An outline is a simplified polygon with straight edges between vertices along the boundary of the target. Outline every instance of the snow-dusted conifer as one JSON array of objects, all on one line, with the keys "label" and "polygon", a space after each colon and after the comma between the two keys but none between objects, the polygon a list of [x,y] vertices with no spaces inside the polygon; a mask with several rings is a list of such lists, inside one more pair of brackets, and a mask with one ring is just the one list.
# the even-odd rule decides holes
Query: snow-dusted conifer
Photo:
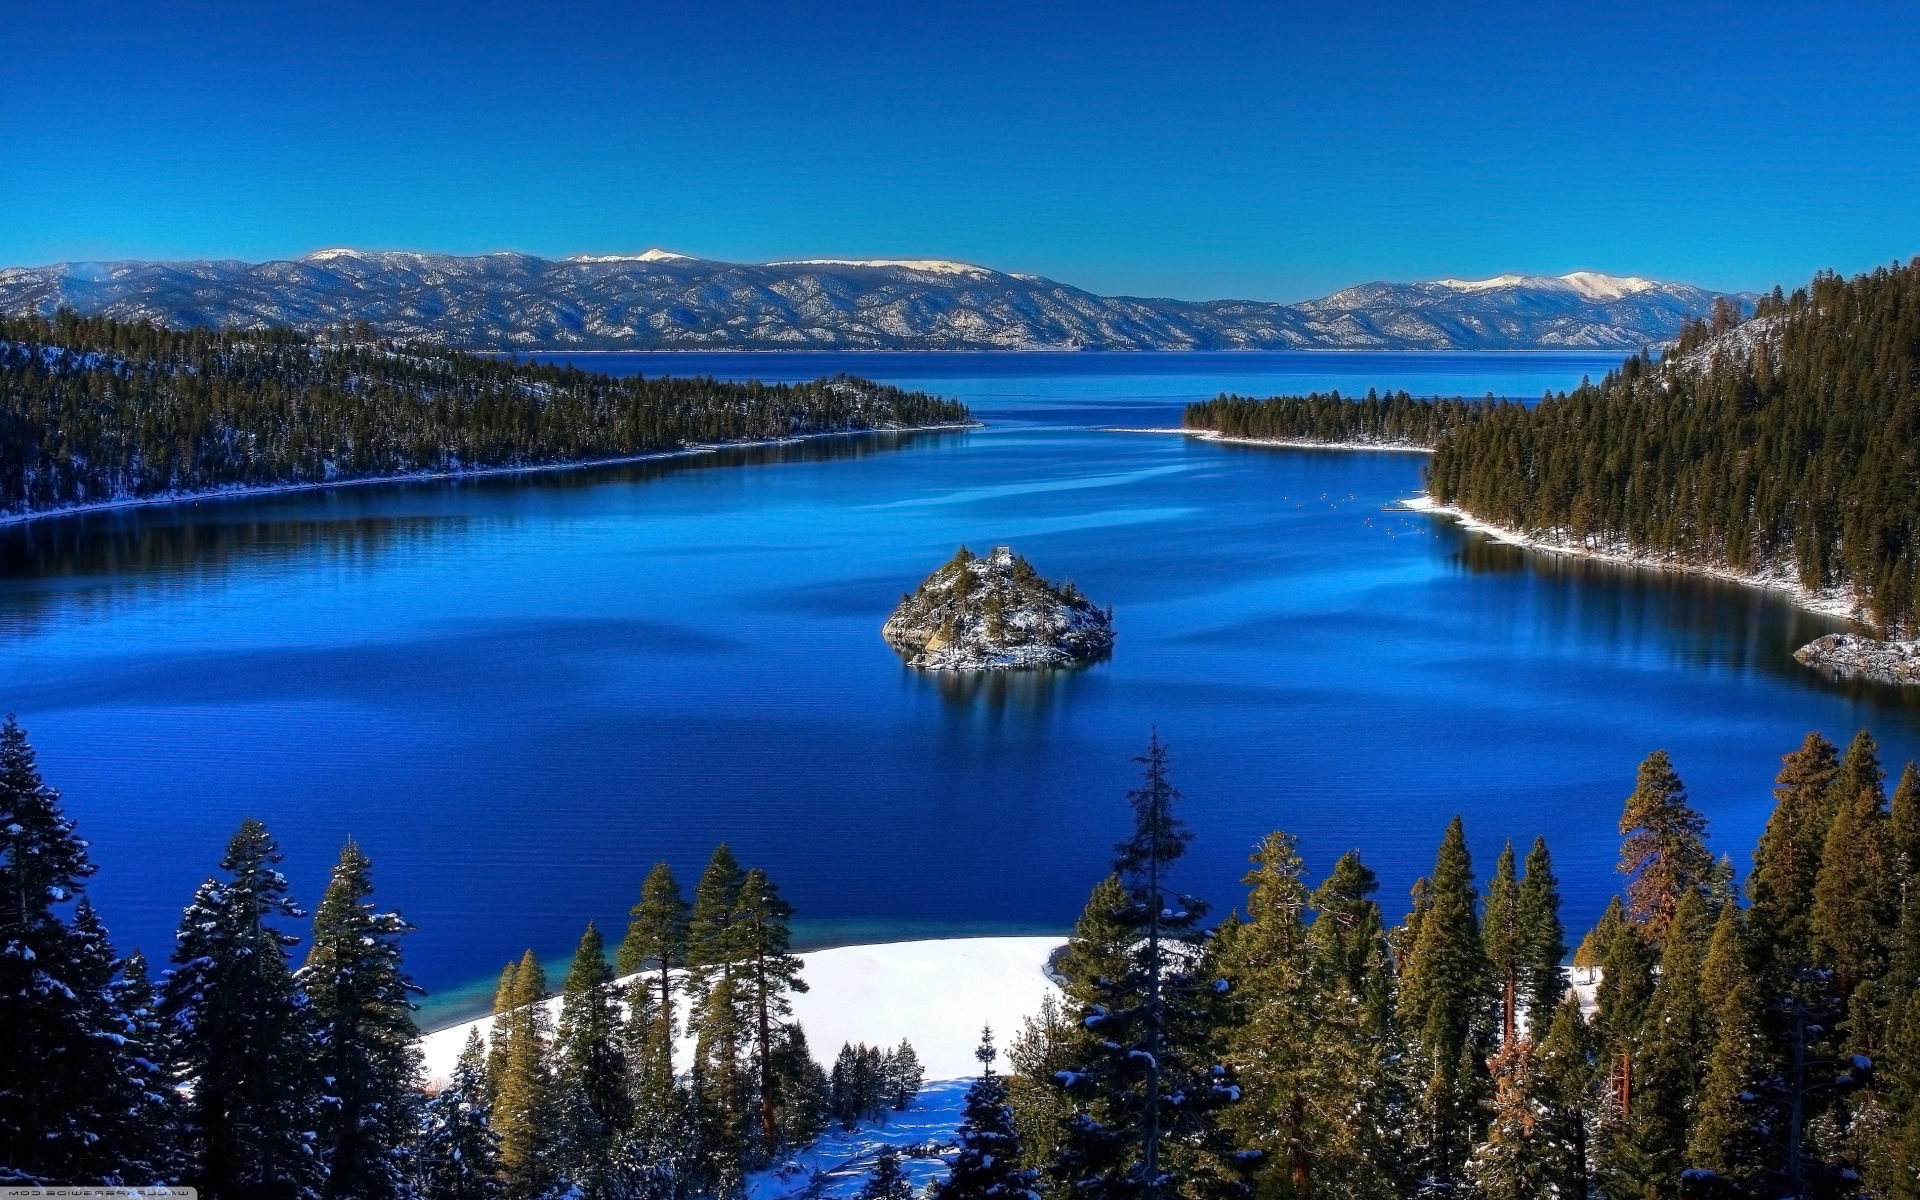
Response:
[{"label": "snow-dusted conifer", "polygon": [[411,996],[418,991],[401,966],[400,938],[414,928],[396,913],[375,911],[370,861],[351,839],[343,849],[314,919],[313,946],[296,980],[309,999],[317,1037],[317,1070],[325,1082],[316,1147],[326,1173],[324,1195],[342,1200],[388,1200],[409,1195],[409,1176],[404,1157],[418,1123],[420,1054],[413,1044],[416,1034]]},{"label": "snow-dusted conifer", "polygon": [[631,909],[627,933],[616,952],[615,971],[618,976],[636,976],[629,986],[626,1052],[633,1079],[636,1104],[661,1103],[663,1095],[674,1086],[673,1042],[675,1033],[674,972],[687,966],[689,906],[668,863],[656,863],[645,880],[640,901]]},{"label": "snow-dusted conifer", "polygon": [[740,950],[741,997],[750,1026],[752,1079],[756,1095],[755,1160],[764,1162],[782,1148],[780,1112],[783,1106],[776,1057],[781,1045],[780,1033],[791,1013],[789,993],[807,991],[807,985],[800,975],[802,960],[790,953],[789,919],[793,911],[765,872],[756,867],[748,872],[740,887],[735,916]]},{"label": "snow-dusted conifer", "polygon": [[119,1162],[133,1065],[122,1050],[123,1024],[112,990],[113,963],[106,936],[80,893],[95,869],[73,822],[61,810],[59,793],[44,783],[24,732],[10,715],[0,730],[0,1181],[95,1181],[139,1165]]},{"label": "snow-dusted conifer", "polygon": [[1039,1200],[1035,1188],[1037,1171],[1023,1165],[1022,1149],[1007,1096],[1006,1081],[991,1069],[997,1053],[993,1045],[991,1028],[986,1028],[974,1056],[982,1063],[982,1072],[968,1090],[963,1121],[957,1132],[958,1152],[953,1156],[946,1180],[933,1182],[928,1191],[929,1200]]},{"label": "snow-dusted conifer", "polygon": [[874,1170],[860,1193],[861,1200],[912,1200],[912,1188],[911,1183],[901,1166],[897,1152],[890,1147],[881,1151],[876,1161]]},{"label": "snow-dusted conifer", "polygon": [[470,1031],[448,1086],[425,1104],[423,1126],[412,1162],[416,1187],[423,1200],[495,1200],[499,1195],[499,1140],[490,1127],[485,1076],[485,1048],[476,1029]]},{"label": "snow-dusted conifer", "polygon": [[1193,836],[1173,810],[1179,795],[1167,775],[1167,756],[1155,735],[1142,757],[1142,785],[1128,794],[1135,823],[1132,836],[1116,846],[1115,871],[1125,885],[1125,906],[1105,917],[1126,928],[1122,969],[1117,975],[1075,979],[1073,990],[1091,998],[1079,1015],[1090,1036],[1082,1060],[1055,1077],[1075,1103],[1052,1170],[1058,1180],[1089,1200],[1163,1193],[1177,1177],[1189,1189],[1204,1191],[1233,1186],[1240,1172],[1258,1163],[1258,1151],[1234,1151],[1217,1118],[1219,1108],[1240,1098],[1229,1068],[1215,1057],[1215,1034],[1228,986],[1199,923],[1207,909],[1201,900],[1172,891],[1168,874]]},{"label": "snow-dusted conifer", "polygon": [[263,824],[249,817],[236,834],[219,866],[229,877],[203,882],[182,917],[171,970],[165,978],[163,1006],[176,1072],[189,1091],[183,1128],[188,1160],[186,1180],[210,1200],[297,1200],[318,1194],[324,1177],[313,1149],[319,1119],[313,1022],[307,996],[296,988],[286,951],[300,939],[277,928],[273,920],[305,916],[288,894],[288,883],[277,867],[283,856]]}]

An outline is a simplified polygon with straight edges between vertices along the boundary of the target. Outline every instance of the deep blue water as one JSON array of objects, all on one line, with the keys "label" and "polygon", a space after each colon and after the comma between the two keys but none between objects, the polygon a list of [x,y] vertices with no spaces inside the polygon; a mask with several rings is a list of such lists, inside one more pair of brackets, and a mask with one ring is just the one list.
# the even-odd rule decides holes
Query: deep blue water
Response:
[{"label": "deep blue water", "polygon": [[[1181,402],[1218,393],[1381,388],[1530,397],[1613,365],[1588,355],[582,355],[604,369],[801,379],[843,369],[963,397],[989,425],[971,432],[848,438],[619,467],[438,484],[386,485],[70,517],[0,531],[0,707],[17,711],[103,866],[91,889],[119,943],[164,957],[180,909],[243,815],[260,815],[284,843],[297,896],[311,904],[344,837],[357,837],[374,859],[381,896],[417,923],[408,962],[446,1014],[521,948],[562,956],[591,917],[616,937],[648,866],[668,859],[690,886],[715,841],[773,873],[814,941],[1064,929],[1123,831],[1132,756],[1158,726],[1198,834],[1182,882],[1229,909],[1253,842],[1276,826],[1298,833],[1315,872],[1355,845],[1383,877],[1382,901],[1397,916],[1452,814],[1462,812],[1483,870],[1504,839],[1550,838],[1573,924],[1590,921],[1615,887],[1616,819],[1642,757],[1665,746],[1711,821],[1713,841],[1744,867],[1780,756],[1816,727],[1838,742],[1869,726],[1894,764],[1920,754],[1920,701],[1880,687],[1832,684],[1790,660],[1792,649],[1837,625],[1749,588],[1530,555],[1384,505],[1419,490],[1422,458],[1405,454],[1267,450],[1094,428],[1175,424]],[[938,680],[905,669],[876,633],[892,603],[963,542],[978,550],[1005,541],[1115,610],[1119,641],[1111,661],[1072,674]]]}]

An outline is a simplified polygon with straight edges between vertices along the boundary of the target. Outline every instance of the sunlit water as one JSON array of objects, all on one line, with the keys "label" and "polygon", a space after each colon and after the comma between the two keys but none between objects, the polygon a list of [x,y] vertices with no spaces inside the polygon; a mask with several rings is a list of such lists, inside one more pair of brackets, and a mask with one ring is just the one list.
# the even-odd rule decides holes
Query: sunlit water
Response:
[{"label": "sunlit water", "polygon": [[[1356,845],[1383,877],[1382,902],[1397,917],[1452,813],[1463,813],[1483,871],[1505,838],[1551,840],[1572,924],[1591,920],[1613,889],[1619,807],[1645,754],[1667,747],[1722,848],[1745,867],[1780,756],[1816,727],[1838,742],[1868,726],[1894,765],[1920,752],[1920,702],[1891,689],[1831,683],[1791,660],[1792,649],[1838,626],[1750,588],[1534,556],[1388,506],[1420,489],[1419,455],[1241,448],[1099,427],[1173,425],[1182,402],[1218,393],[1368,388],[1531,397],[1605,371],[1610,359],[1541,355],[674,355],[583,358],[605,369],[794,379],[845,369],[965,398],[989,426],[972,432],[837,439],[618,467],[439,484],[363,487],[66,518],[0,531],[0,705],[18,712],[103,866],[91,889],[119,943],[165,957],[179,910],[244,815],[263,817],[283,843],[297,897],[311,905],[344,838],[356,837],[374,858],[381,897],[417,923],[408,959],[442,1017],[472,1003],[481,981],[526,946],[557,960],[591,917],[616,938],[649,865],[666,858],[690,887],[714,842],[769,870],[799,912],[807,942],[1064,929],[1104,869],[1148,730],[1167,740],[1196,839],[1181,882],[1230,909],[1253,842],[1274,827],[1297,833],[1315,873]],[[906,669],[876,632],[893,603],[958,546],[1005,543],[1115,610],[1119,640],[1112,660],[1076,673],[934,678]]]}]

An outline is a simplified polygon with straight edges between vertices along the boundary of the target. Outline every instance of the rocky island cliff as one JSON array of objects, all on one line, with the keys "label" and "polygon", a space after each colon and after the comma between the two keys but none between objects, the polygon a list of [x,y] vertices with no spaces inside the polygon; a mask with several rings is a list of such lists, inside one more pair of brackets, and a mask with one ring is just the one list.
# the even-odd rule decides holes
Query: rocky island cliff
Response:
[{"label": "rocky island cliff", "polygon": [[882,636],[915,667],[931,670],[997,670],[1068,666],[1105,658],[1113,644],[1111,612],[1094,606],[1069,581],[1057,586],[1042,578],[1025,559],[1001,545],[982,558],[964,548],[904,597],[882,627]]},{"label": "rocky island cliff", "polygon": [[1816,639],[1796,652],[1794,657],[1803,664],[1823,669],[1835,675],[1897,685],[1920,685],[1920,641],[1882,641],[1850,634],[1829,634]]}]

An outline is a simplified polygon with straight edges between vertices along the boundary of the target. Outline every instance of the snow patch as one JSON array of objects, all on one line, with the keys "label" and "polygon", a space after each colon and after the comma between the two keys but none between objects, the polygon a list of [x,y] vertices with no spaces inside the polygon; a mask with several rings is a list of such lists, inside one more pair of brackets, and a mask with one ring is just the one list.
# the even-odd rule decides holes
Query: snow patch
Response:
[{"label": "snow patch", "polygon": [[788,260],[768,263],[767,266],[841,266],[875,268],[898,268],[933,273],[986,277],[996,274],[992,270],[971,264],[948,260],[848,260],[824,259]]}]

